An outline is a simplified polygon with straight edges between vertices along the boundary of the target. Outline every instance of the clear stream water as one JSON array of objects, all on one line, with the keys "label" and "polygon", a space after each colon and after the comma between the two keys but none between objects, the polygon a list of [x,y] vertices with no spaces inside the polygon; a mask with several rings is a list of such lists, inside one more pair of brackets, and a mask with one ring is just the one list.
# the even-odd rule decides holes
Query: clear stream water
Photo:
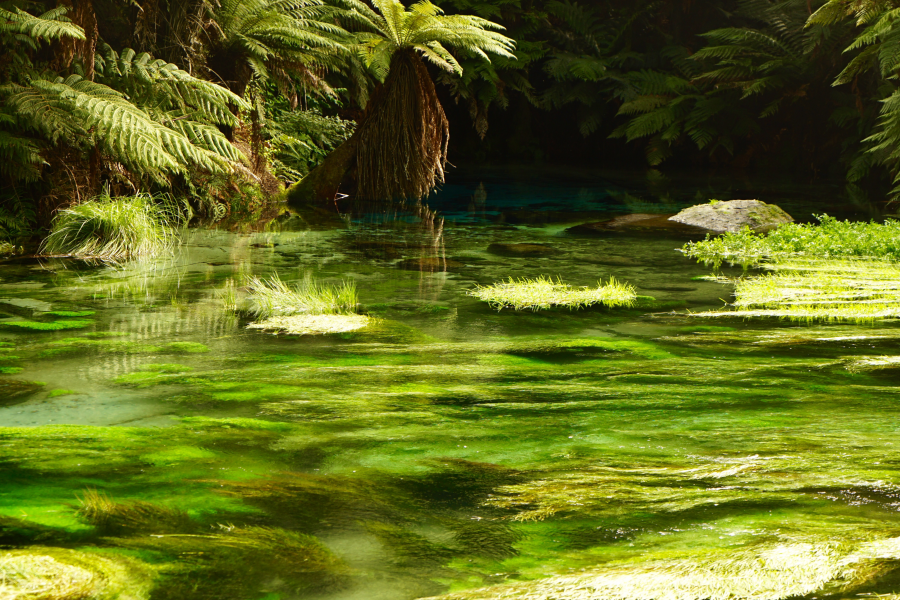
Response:
[{"label": "clear stream water", "polygon": [[[867,326],[697,317],[688,313],[723,306],[729,287],[695,279],[710,272],[674,251],[685,240],[662,233],[574,235],[568,227],[632,212],[667,213],[711,197],[759,195],[806,220],[834,190],[803,186],[760,188],[731,182],[673,183],[674,193],[578,173],[503,171],[461,174],[429,203],[440,217],[421,219],[422,212],[388,209],[286,218],[249,233],[191,229],[173,256],[116,266],[20,259],[0,263],[0,575],[0,598],[80,598],[25,593],[26,576],[10,574],[9,557],[41,556],[101,574],[92,584],[95,598],[400,600],[443,595],[454,598],[678,598],[872,595],[894,593],[900,582],[889,541],[900,535],[900,439],[897,416],[899,367],[876,368],[880,357],[899,355],[900,326],[890,320]],[[353,335],[292,337],[247,330],[248,316],[224,311],[221,292],[229,279],[277,273],[284,279],[354,280],[365,310],[381,321]],[[465,294],[475,285],[542,273],[584,286],[613,275],[653,298],[627,310],[497,312]],[[546,255],[516,257],[487,250],[501,243],[539,243],[552,248]],[[77,509],[93,489],[111,500],[104,517]],[[8,324],[26,319],[68,328],[54,331],[24,330]],[[82,312],[81,316],[46,315],[50,311]],[[62,581],[48,566],[46,581]]]}]

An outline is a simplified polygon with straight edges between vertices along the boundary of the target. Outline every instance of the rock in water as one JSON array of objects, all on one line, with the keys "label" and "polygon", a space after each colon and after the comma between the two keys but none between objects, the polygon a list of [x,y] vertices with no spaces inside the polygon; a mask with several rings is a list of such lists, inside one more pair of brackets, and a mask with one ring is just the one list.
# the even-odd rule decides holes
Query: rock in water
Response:
[{"label": "rock in water", "polygon": [[757,232],[764,232],[772,230],[785,223],[793,223],[794,219],[779,207],[756,200],[733,200],[731,201],[712,201],[707,204],[699,205],[688,208],[673,216],[669,220],[706,229],[717,232],[738,232],[746,226]]},{"label": "rock in water", "polygon": [[541,257],[550,256],[560,253],[557,249],[547,245],[534,243],[493,243],[488,246],[487,251],[492,254],[508,257]]}]

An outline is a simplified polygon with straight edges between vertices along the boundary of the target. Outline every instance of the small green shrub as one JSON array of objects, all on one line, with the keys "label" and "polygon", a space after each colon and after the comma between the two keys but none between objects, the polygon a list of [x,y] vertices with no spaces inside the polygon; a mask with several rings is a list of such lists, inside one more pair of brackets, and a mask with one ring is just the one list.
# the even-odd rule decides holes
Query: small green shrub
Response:
[{"label": "small green shrub", "polygon": [[359,303],[357,291],[354,283],[348,281],[336,286],[320,284],[309,278],[294,286],[290,286],[282,281],[277,274],[266,280],[251,276],[247,284],[251,313],[264,318],[280,316],[305,315],[353,315]]},{"label": "small green shrub", "polygon": [[174,203],[144,195],[112,198],[107,194],[59,212],[53,221],[50,235],[44,240],[41,249],[44,254],[69,255],[84,258],[115,259],[156,255],[170,250],[176,239],[175,228],[184,218],[175,207]]},{"label": "small green shrub", "polygon": [[631,306],[637,298],[634,288],[629,284],[620,283],[612,277],[606,285],[599,283],[596,288],[581,287],[577,288],[545,276],[541,276],[534,279],[524,278],[517,280],[510,278],[508,282],[494,284],[490,286],[479,286],[467,293],[489,303],[493,307],[499,310],[505,308],[537,310],[560,306],[575,309],[600,304],[610,307]]},{"label": "small green shrub", "polygon": [[826,215],[819,215],[819,224],[786,224],[766,234],[757,234],[746,228],[738,232],[730,232],[714,237],[708,235],[704,241],[688,243],[680,250],[686,255],[708,264],[718,266],[725,262],[747,266],[759,264],[768,260],[800,257],[825,258],[863,257],[900,259],[900,221],[888,220],[884,224],[840,221]]}]

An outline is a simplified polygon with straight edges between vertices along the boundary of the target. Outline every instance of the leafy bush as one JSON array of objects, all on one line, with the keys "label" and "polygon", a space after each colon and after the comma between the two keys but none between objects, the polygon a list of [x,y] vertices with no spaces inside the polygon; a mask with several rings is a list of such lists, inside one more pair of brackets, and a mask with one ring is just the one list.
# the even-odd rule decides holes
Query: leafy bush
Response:
[{"label": "leafy bush", "polygon": [[84,258],[117,259],[131,257],[155,255],[170,250],[176,240],[175,227],[184,221],[184,216],[172,202],[144,195],[113,198],[107,194],[58,213],[51,226],[51,232],[42,245],[42,251],[49,254],[68,255]]},{"label": "leafy bush", "polygon": [[318,165],[331,151],[352,135],[355,123],[335,117],[325,117],[316,109],[281,114],[277,121],[271,124],[272,130],[277,132],[270,142],[272,149],[271,153],[273,169],[280,178],[289,181],[297,181]]},{"label": "leafy bush", "polygon": [[757,234],[746,228],[739,232],[729,232],[713,238],[709,234],[704,241],[687,243],[681,250],[686,255],[717,267],[724,261],[745,266],[756,265],[768,260],[796,257],[837,258],[843,257],[900,258],[900,221],[888,220],[884,224],[841,221],[823,214],[816,217],[820,224],[786,224],[766,234]]}]

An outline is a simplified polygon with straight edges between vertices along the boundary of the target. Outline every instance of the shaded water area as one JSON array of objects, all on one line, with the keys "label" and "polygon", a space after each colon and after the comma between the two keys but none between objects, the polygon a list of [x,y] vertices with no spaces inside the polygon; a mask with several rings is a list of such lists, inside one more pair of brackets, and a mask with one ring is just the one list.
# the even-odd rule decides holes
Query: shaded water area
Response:
[{"label": "shaded water area", "polygon": [[[397,600],[446,595],[453,598],[699,598],[876,595],[896,592],[900,578],[900,437],[896,418],[900,372],[897,322],[856,325],[719,318],[712,322],[688,313],[721,307],[731,289],[698,278],[710,272],[674,251],[685,239],[667,232],[569,232],[572,226],[632,212],[670,213],[720,191],[698,186],[673,196],[603,181],[537,174],[518,179],[504,172],[451,182],[431,204],[438,217],[414,209],[364,207],[281,219],[254,233],[190,230],[173,256],[115,267],[72,261],[15,260],[0,264],[0,543],[0,598],[262,599]],[[249,316],[224,310],[224,289],[246,276],[275,274],[288,282],[310,276],[331,284],[352,279],[375,326],[331,336],[278,336],[246,329]],[[633,309],[498,313],[465,293],[477,284],[544,273],[583,286],[611,276],[632,283],[643,297]],[[81,571],[97,574],[81,596],[29,596],[9,565],[37,555],[47,557],[31,578],[60,581],[64,564],[75,587]],[[821,190],[787,189],[768,198],[803,220],[824,209]]]}]

